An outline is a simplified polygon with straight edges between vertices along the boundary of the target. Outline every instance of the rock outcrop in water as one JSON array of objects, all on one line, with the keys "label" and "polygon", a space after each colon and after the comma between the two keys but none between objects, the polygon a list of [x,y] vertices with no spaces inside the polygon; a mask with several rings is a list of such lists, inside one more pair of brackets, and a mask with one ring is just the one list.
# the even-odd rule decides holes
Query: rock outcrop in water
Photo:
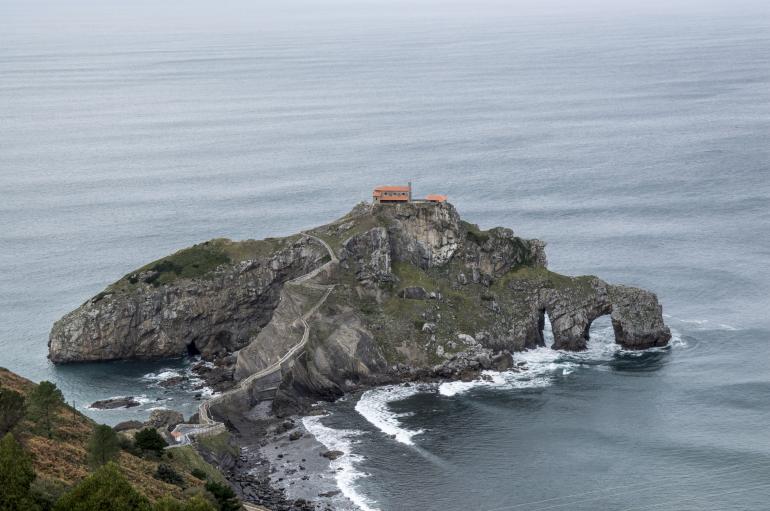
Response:
[{"label": "rock outcrop in water", "polygon": [[592,321],[610,314],[617,343],[630,350],[666,345],[671,337],[655,294],[640,289],[609,284],[594,276],[568,277],[547,270],[544,242],[517,237],[509,228],[483,230],[462,220],[451,204],[409,203],[394,205],[358,205],[348,215],[332,223],[291,238],[241,242],[216,240],[181,251],[130,274],[56,323],[51,333],[50,357],[54,362],[167,357],[200,352],[205,358],[235,353],[234,378],[249,383],[220,403],[225,407],[243,406],[268,395],[278,409],[289,411],[306,400],[335,397],[360,385],[394,381],[406,377],[466,377],[482,369],[510,366],[504,354],[544,345],[543,329],[546,316],[551,320],[555,349],[585,350]]}]

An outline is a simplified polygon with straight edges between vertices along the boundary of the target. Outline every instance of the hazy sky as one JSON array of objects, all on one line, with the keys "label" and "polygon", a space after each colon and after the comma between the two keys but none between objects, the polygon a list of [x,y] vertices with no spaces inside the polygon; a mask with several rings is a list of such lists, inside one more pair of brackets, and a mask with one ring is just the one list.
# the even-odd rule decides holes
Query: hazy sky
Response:
[{"label": "hazy sky", "polygon": [[400,23],[452,20],[463,22],[492,17],[503,19],[532,16],[589,17],[630,17],[643,15],[688,16],[765,15],[770,14],[770,1],[766,0],[467,0],[176,0],[0,0],[0,31],[6,35],[21,32],[36,32],[53,36],[77,33],[109,32],[118,30],[122,32],[189,31],[290,30],[302,27],[328,28],[362,23],[395,27]]}]

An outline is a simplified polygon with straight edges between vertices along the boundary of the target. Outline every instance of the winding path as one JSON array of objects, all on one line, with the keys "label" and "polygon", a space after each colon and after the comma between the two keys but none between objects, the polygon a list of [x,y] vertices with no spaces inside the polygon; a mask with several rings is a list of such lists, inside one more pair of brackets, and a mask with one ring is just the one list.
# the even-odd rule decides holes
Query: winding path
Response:
[{"label": "winding path", "polygon": [[309,339],[310,327],[307,321],[321,306],[332,292],[336,285],[325,285],[309,282],[327,268],[339,262],[334,252],[327,242],[316,236],[303,232],[301,234],[317,241],[322,244],[330,256],[330,260],[308,273],[287,281],[285,285],[301,286],[325,291],[322,297],[307,311],[296,319],[303,325],[303,333],[301,339],[286,352],[279,360],[267,367],[241,380],[236,387],[202,402],[198,409],[199,419],[199,424],[180,424],[174,429],[174,433],[179,433],[180,444],[190,443],[190,436],[203,436],[217,434],[226,430],[224,423],[217,421],[211,417],[210,410],[211,403],[219,401],[232,393],[247,390],[253,382],[282,370],[282,365],[293,361],[295,357],[303,351]]}]

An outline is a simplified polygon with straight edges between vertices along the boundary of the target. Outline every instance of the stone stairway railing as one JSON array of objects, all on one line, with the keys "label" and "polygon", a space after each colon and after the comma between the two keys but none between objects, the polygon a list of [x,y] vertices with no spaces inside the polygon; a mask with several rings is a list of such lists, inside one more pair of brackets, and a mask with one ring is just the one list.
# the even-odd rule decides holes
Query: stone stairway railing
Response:
[{"label": "stone stairway railing", "polygon": [[222,400],[236,393],[245,392],[249,395],[253,395],[256,387],[264,379],[264,385],[259,391],[261,400],[274,397],[284,372],[292,367],[296,359],[304,350],[310,335],[310,327],[307,321],[322,305],[334,289],[335,285],[325,285],[308,282],[332,265],[336,265],[339,261],[330,246],[323,240],[317,237],[306,233],[301,233],[318,241],[326,248],[330,257],[329,261],[308,273],[286,282],[285,285],[302,286],[325,291],[322,297],[307,311],[296,320],[303,324],[303,334],[300,340],[287,351],[280,359],[269,366],[241,380],[235,388],[206,400],[198,408],[199,424],[181,424],[175,427],[172,433],[182,445],[188,443],[195,437],[214,435],[226,431],[225,425],[212,417],[210,411],[211,404]]}]

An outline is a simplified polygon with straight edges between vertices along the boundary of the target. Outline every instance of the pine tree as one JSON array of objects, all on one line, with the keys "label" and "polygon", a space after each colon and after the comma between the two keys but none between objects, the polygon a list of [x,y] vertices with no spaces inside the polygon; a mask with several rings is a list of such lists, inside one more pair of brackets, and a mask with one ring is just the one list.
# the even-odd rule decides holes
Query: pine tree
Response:
[{"label": "pine tree", "polygon": [[109,462],[95,471],[92,475],[88,477],[63,496],[54,507],[54,511],[152,511],[148,500],[134,489],[120,472],[117,465],[113,462]]},{"label": "pine tree", "polygon": [[0,436],[4,435],[12,430],[23,417],[25,413],[25,398],[20,394],[10,389],[0,389]]},{"label": "pine tree", "polygon": [[42,381],[29,395],[28,413],[31,419],[37,422],[38,426],[44,431],[49,439],[53,437],[53,428],[57,412],[64,401],[63,395],[56,385],[48,381]]},{"label": "pine tree", "polygon": [[15,439],[11,433],[7,433],[0,441],[0,511],[30,511],[38,509],[30,494],[30,486],[35,477],[30,457],[26,454],[22,447]]},{"label": "pine tree", "polygon": [[97,425],[94,430],[90,438],[88,446],[89,462],[92,468],[97,468],[114,459],[119,452],[120,448],[118,437],[116,433],[110,426],[104,425]]}]

